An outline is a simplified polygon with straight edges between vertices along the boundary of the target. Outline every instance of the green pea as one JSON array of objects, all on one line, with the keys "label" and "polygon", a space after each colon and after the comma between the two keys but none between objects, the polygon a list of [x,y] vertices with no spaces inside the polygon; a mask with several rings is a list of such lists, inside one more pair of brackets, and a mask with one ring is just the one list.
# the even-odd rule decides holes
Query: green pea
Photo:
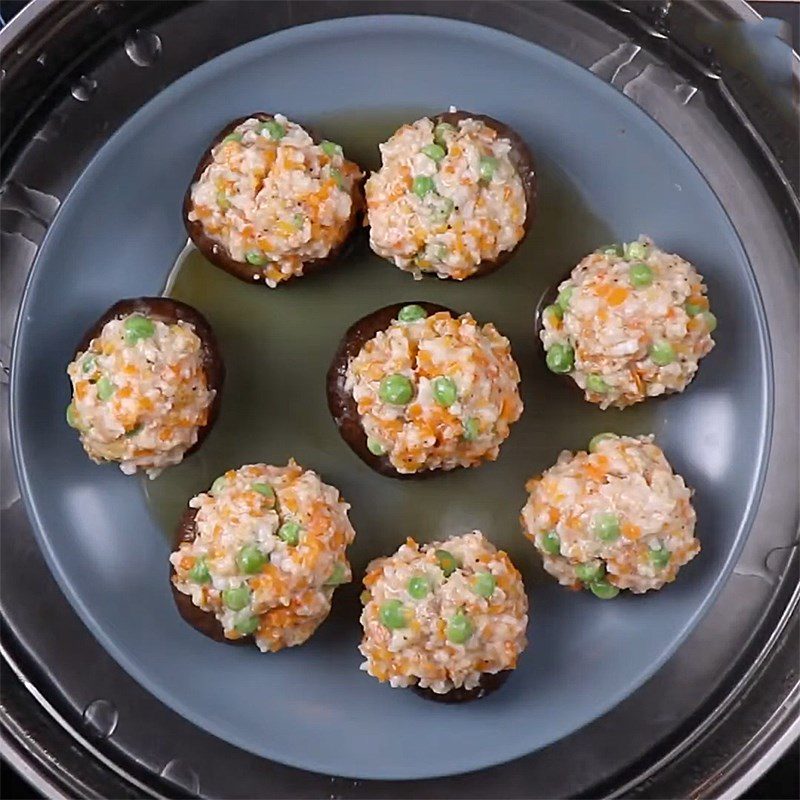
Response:
[{"label": "green pea", "polygon": [[625,247],[625,257],[629,260],[643,260],[648,257],[649,249],[647,244],[637,241],[626,244]]},{"label": "green pea", "polygon": [[188,573],[188,579],[195,583],[202,584],[210,582],[211,578],[205,558],[198,558]]},{"label": "green pea", "polygon": [[96,385],[97,389],[97,396],[100,401],[106,401],[110,399],[116,390],[116,386],[108,377],[104,375],[99,380]]},{"label": "green pea", "polygon": [[543,550],[550,555],[560,555],[560,538],[555,530],[549,530],[540,534],[540,543]]},{"label": "green pea", "polygon": [[266,132],[271,139],[275,140],[279,140],[286,135],[286,128],[281,124],[272,119],[263,123],[260,128],[260,132]]},{"label": "green pea", "polygon": [[660,366],[665,366],[671,363],[675,360],[675,353],[671,344],[664,340],[659,340],[651,344],[648,351],[649,356],[654,363]]},{"label": "green pea", "polygon": [[418,197],[422,198],[434,189],[434,183],[432,178],[428,176],[417,176],[413,179],[412,186],[412,190]]},{"label": "green pea", "polygon": [[341,146],[329,140],[324,140],[319,144],[324,153],[331,158],[343,155],[343,150]]},{"label": "green pea", "polygon": [[458,567],[458,562],[451,552],[441,549],[436,549],[435,555],[438,565],[443,572],[445,577],[449,577]]},{"label": "green pea", "polygon": [[450,133],[456,133],[456,127],[449,123],[439,123],[434,128],[433,137],[434,135],[434,141],[446,148],[445,136]]},{"label": "green pea", "polygon": [[594,453],[597,452],[599,444],[603,441],[609,439],[615,439],[619,438],[618,435],[610,432],[603,432],[592,437],[589,443],[588,448],[590,453]]},{"label": "green pea", "polygon": [[96,361],[94,356],[88,356],[84,358],[82,366],[82,372],[85,374],[90,372],[94,370],[96,365]]},{"label": "green pea", "polygon": [[380,622],[386,627],[390,629],[396,629],[406,627],[407,623],[406,611],[400,600],[388,600],[381,605],[379,611]]},{"label": "green pea", "polygon": [[413,385],[409,378],[400,374],[392,374],[383,378],[380,383],[379,388],[379,397],[384,402],[395,405],[405,405],[413,398]]},{"label": "green pea", "polygon": [[236,556],[236,561],[237,565],[241,571],[247,574],[254,574],[259,572],[269,559],[267,555],[265,554],[254,545],[245,545],[239,551]]},{"label": "green pea", "polygon": [[463,438],[468,441],[474,441],[479,437],[480,433],[479,422],[477,418],[471,417],[466,420],[463,424]]},{"label": "green pea", "polygon": [[259,629],[260,619],[258,616],[250,616],[238,622],[234,626],[237,631],[243,635],[250,635],[254,633]]},{"label": "green pea", "polygon": [[245,608],[248,604],[250,600],[251,591],[249,587],[245,585],[234,588],[230,588],[223,590],[222,595],[223,602],[230,610],[239,611]]},{"label": "green pea", "polygon": [[717,325],[717,320],[715,316],[712,312],[708,311],[702,311],[699,316],[702,318],[708,331],[712,332],[716,329]]},{"label": "green pea", "polygon": [[542,312],[543,317],[547,316],[551,316],[559,320],[563,319],[563,309],[558,304],[552,304],[545,307]]},{"label": "green pea", "polygon": [[80,425],[76,407],[75,407],[74,403],[70,403],[66,409],[66,420],[69,426],[75,429],[79,429]]},{"label": "green pea", "polygon": [[223,211],[228,210],[231,206],[230,200],[224,191],[219,191],[216,195],[216,199],[218,207]]},{"label": "green pea", "polygon": [[665,568],[669,563],[671,559],[671,552],[666,547],[662,546],[660,549],[650,548],[649,551],[649,558],[651,562],[656,568],[661,569]]},{"label": "green pea", "polygon": [[132,345],[141,339],[146,339],[152,337],[155,332],[155,324],[149,319],[141,315],[132,315],[126,319],[124,323],[125,337],[127,343]]},{"label": "green pea", "polygon": [[383,444],[375,438],[371,437],[367,437],[367,447],[370,453],[377,456],[381,456],[385,455],[387,451]]},{"label": "green pea", "polygon": [[438,144],[431,144],[422,148],[422,152],[436,162],[440,161],[447,154],[444,148]]},{"label": "green pea", "polygon": [[233,132],[224,137],[223,143],[228,142],[241,142],[243,137],[243,132]]},{"label": "green pea", "polygon": [[473,626],[468,616],[462,611],[457,611],[447,624],[446,632],[446,636],[449,641],[455,644],[465,644],[473,634]]},{"label": "green pea", "polygon": [[582,563],[575,565],[575,573],[578,580],[587,583],[598,580],[605,574],[605,568],[602,562],[597,561],[593,562]]},{"label": "green pea", "polygon": [[629,278],[632,285],[636,288],[644,288],[650,286],[653,281],[653,274],[651,268],[646,264],[642,262],[631,263],[629,270]]},{"label": "green pea", "polygon": [[498,160],[489,156],[480,157],[479,168],[480,179],[485,182],[489,182],[493,177],[498,166]]},{"label": "green pea", "polygon": [[424,576],[414,576],[408,581],[407,588],[407,592],[413,599],[420,600],[426,597],[430,590],[430,582],[428,578]]},{"label": "green pea", "polygon": [[259,250],[250,250],[245,254],[245,258],[248,263],[255,266],[262,266],[267,263],[267,259],[263,252]]},{"label": "green pea", "polygon": [[274,498],[275,496],[274,489],[268,484],[260,482],[251,484],[251,488],[252,490],[268,498]]},{"label": "green pea", "polygon": [[298,229],[302,229],[304,225],[305,221],[305,215],[299,212],[293,214],[292,219],[292,223],[294,227]]},{"label": "green pea", "polygon": [[600,375],[594,374],[590,374],[586,380],[586,387],[590,392],[602,394],[608,391],[608,385]]},{"label": "green pea", "polygon": [[574,350],[570,345],[554,343],[546,353],[546,362],[549,369],[553,372],[559,374],[564,374],[570,372],[574,366]]},{"label": "green pea", "polygon": [[226,484],[226,479],[224,475],[223,475],[216,478],[212,484],[210,490],[210,494],[214,495],[218,494],[225,488]]},{"label": "green pea", "polygon": [[413,322],[427,317],[427,313],[423,307],[417,304],[409,304],[401,308],[398,313],[398,320],[405,322]]},{"label": "green pea", "polygon": [[297,546],[299,542],[301,526],[295,521],[290,520],[283,523],[278,530],[278,537],[289,546]]},{"label": "green pea", "polygon": [[556,301],[556,304],[565,312],[569,306],[574,287],[568,285],[559,291]]},{"label": "green pea", "polygon": [[622,245],[618,243],[614,243],[600,246],[595,252],[611,256],[624,257],[624,249]]},{"label": "green pea", "polygon": [[434,379],[432,386],[432,392],[434,400],[437,404],[443,407],[448,407],[454,403],[457,399],[457,388],[455,382],[447,376],[441,376]]},{"label": "green pea", "polygon": [[142,431],[144,427],[144,424],[137,424],[131,429],[126,431],[125,436],[127,438],[132,438]]},{"label": "green pea", "polygon": [[611,542],[617,539],[620,534],[620,527],[619,520],[616,514],[609,512],[602,512],[595,515],[592,524],[594,532],[602,542]]},{"label": "green pea", "polygon": [[684,309],[689,317],[693,317],[699,314],[704,310],[703,306],[702,306],[688,302],[684,303]]},{"label": "green pea", "polygon": [[496,580],[494,576],[488,572],[477,574],[472,587],[476,594],[487,599],[493,594],[496,587]]},{"label": "green pea", "polygon": [[[436,205],[431,210],[431,216],[435,222],[444,222],[450,215],[454,208],[454,201],[447,197],[439,197]],[[439,256],[440,261],[447,252],[447,248],[443,247],[442,255]]]},{"label": "green pea", "polygon": [[337,563],[328,579],[324,582],[326,586],[337,586],[347,582],[347,573],[344,564],[341,563]]},{"label": "green pea", "polygon": [[331,177],[334,181],[340,190],[345,190],[343,174],[338,168],[331,167],[329,171]]},{"label": "green pea", "polygon": [[588,587],[593,594],[600,599],[606,600],[614,598],[618,595],[620,590],[615,586],[604,579],[589,582]]},{"label": "green pea", "polygon": [[442,262],[446,257],[449,251],[447,247],[440,243],[435,243],[430,246],[430,254],[431,259],[437,261]]}]

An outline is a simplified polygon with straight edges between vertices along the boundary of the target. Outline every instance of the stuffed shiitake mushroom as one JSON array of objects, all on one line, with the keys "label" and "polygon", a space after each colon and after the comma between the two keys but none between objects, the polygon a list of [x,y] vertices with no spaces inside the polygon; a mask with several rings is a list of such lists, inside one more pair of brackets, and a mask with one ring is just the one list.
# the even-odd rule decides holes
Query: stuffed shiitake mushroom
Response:
[{"label": "stuffed shiitake mushroom", "polygon": [[544,568],[563,585],[576,589],[587,589],[601,599],[612,599],[624,588],[636,594],[659,589],[676,578],[679,569],[698,554],[701,545],[694,535],[696,515],[691,503],[691,492],[680,475],[675,474],[660,448],[654,444],[652,436],[628,437],[605,433],[593,437],[588,452],[562,451],[555,465],[527,483],[529,498],[522,512],[523,533],[542,555]]},{"label": "stuffed shiitake mushroom", "polygon": [[72,399],[66,411],[67,423],[79,432],[81,443],[90,458],[97,463],[116,461],[126,475],[141,469],[153,479],[166,467],[177,464],[199,447],[215,422],[220,403],[224,377],[224,366],[212,328],[200,313],[185,303],[161,297],[145,297],[118,301],[87,330],[67,370],[72,388]]},{"label": "stuffed shiitake mushroom", "polygon": [[445,702],[461,702],[480,698],[502,685],[525,648],[528,602],[521,576],[505,552],[497,550],[478,530],[440,542],[420,545],[410,538],[391,556],[374,560],[368,567],[364,582],[362,622],[364,634],[359,650],[366,659],[360,669],[393,687],[412,687],[424,697]]},{"label": "stuffed shiitake mushroom", "polygon": [[363,207],[362,172],[356,164],[345,158],[341,146],[328,140],[317,141],[308,131],[280,114],[255,113],[231,122],[217,137],[200,162],[184,200],[184,220],[191,240],[210,262],[247,282],[262,282],[273,289],[281,283],[322,268],[334,261],[358,224]]},{"label": "stuffed shiitake mushroom", "polygon": [[252,643],[265,653],[304,643],[328,616],[335,587],[352,580],[346,549],[356,536],[347,516],[348,506],[335,488],[322,482],[318,475],[292,461],[285,468],[256,463],[231,470],[216,479],[209,490],[192,498],[178,526],[176,550],[170,555],[173,596],[183,619],[214,640],[235,644]]},{"label": "stuffed shiitake mushroom", "polygon": [[488,116],[453,110],[400,127],[386,143],[380,145],[382,167],[370,176],[365,186],[371,247],[376,253],[417,278],[428,273],[444,279],[462,280],[491,272],[506,262],[524,239],[534,219],[536,207],[536,177],[532,157],[524,141],[508,126]]},{"label": "stuffed shiitake mushroom", "polygon": [[462,467],[472,467],[497,458],[500,447],[524,409],[517,386],[521,379],[508,342],[491,323],[480,325],[469,313],[459,316],[444,307],[424,302],[389,305],[359,320],[347,332],[329,368],[327,384],[329,407],[343,438],[366,463],[381,474],[399,478]]},{"label": "stuffed shiitake mushroom", "polygon": [[546,352],[546,361],[550,371],[569,376],[584,393],[585,399],[605,409],[611,406],[623,408],[651,397],[684,390],[694,377],[700,361],[715,346],[711,334],[716,327],[716,318],[710,311],[703,279],[691,264],[679,256],[659,250],[649,238],[643,237],[628,244],[606,246],[584,258],[558,287],[558,294],[541,314],[539,334]]}]

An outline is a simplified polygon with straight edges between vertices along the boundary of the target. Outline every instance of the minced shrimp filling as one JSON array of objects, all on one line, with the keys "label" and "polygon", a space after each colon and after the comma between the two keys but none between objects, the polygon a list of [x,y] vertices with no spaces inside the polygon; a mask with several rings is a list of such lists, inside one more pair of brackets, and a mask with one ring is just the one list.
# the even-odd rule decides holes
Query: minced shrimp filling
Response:
[{"label": "minced shrimp filling", "polygon": [[351,581],[351,570],[345,553],[355,534],[346,514],[349,508],[335,488],[322,482],[318,476],[291,461],[285,468],[256,464],[230,470],[216,480],[209,491],[193,497],[188,505],[195,510],[196,538],[191,542],[182,542],[169,558],[174,569],[173,584],[200,609],[214,614],[229,640],[251,635],[262,653],[304,643],[328,615],[335,586]]},{"label": "minced shrimp filling", "polygon": [[187,450],[196,443],[199,429],[206,425],[215,391],[208,388],[203,362],[203,345],[191,324],[183,321],[170,324],[139,314],[131,314],[110,321],[67,368],[74,393],[66,414],[69,424],[78,430],[84,450],[95,462],[118,461],[124,474],[131,474],[141,467],[153,479],[166,467],[179,463]]},{"label": "minced shrimp filling", "polygon": [[637,241],[624,245],[610,245],[584,258],[560,286],[557,302],[543,310],[541,336],[547,355],[547,364],[552,371],[569,375],[584,392],[587,400],[598,404],[604,409],[610,406],[624,407],[664,393],[682,391],[695,376],[699,361],[715,346],[710,334],[716,327],[716,319],[710,311],[704,281],[691,264],[679,256],[661,251],[645,236]]},{"label": "minced shrimp filling", "polygon": [[380,145],[382,167],[367,180],[366,191],[371,246],[376,253],[419,278],[422,273],[433,273],[442,278],[464,279],[474,274],[481,262],[497,258],[502,252],[512,250],[524,237],[527,206],[522,180],[510,160],[511,142],[479,120],[462,120],[455,126],[424,118],[400,128],[386,143]]},{"label": "minced shrimp filling", "polygon": [[562,452],[555,465],[527,483],[529,498],[522,512],[523,531],[541,553],[545,569],[563,585],[578,589],[586,588],[602,599],[610,599],[622,588],[638,593],[659,589],[676,578],[678,570],[700,552],[700,543],[694,536],[696,516],[690,500],[692,494],[680,475],[675,474],[660,448],[654,444],[652,436],[618,437],[613,434],[600,434],[591,441],[589,452]]},{"label": "minced shrimp filling", "polygon": [[460,687],[472,689],[478,686],[481,676],[515,668],[519,656],[525,647],[528,603],[521,577],[505,552],[498,551],[478,530],[440,542],[419,545],[410,537],[393,556],[375,560],[368,567],[362,597],[364,604],[361,620],[364,632],[360,650],[365,659],[361,669],[396,688],[415,684],[441,694]]},{"label": "minced shrimp filling", "polygon": [[399,473],[411,473],[426,470],[476,466],[483,461],[497,459],[500,444],[509,436],[510,426],[520,417],[523,407],[518,388],[520,378],[518,368],[511,354],[509,341],[491,324],[479,325],[469,313],[455,318],[445,311],[426,316],[421,306],[411,305],[403,308],[385,331],[378,332],[348,364],[345,388],[355,398],[370,451],[376,455],[385,455]]},{"label": "minced shrimp filling", "polygon": [[279,114],[267,121],[251,118],[240,124],[211,150],[212,160],[191,189],[192,208],[188,215],[189,221],[200,221],[206,234],[224,247],[235,261],[252,265],[254,280],[264,280],[270,286],[302,274],[305,262],[326,257],[344,238],[353,208],[353,193],[362,174],[357,165],[345,158],[340,145],[327,141],[317,144],[303,128]]}]

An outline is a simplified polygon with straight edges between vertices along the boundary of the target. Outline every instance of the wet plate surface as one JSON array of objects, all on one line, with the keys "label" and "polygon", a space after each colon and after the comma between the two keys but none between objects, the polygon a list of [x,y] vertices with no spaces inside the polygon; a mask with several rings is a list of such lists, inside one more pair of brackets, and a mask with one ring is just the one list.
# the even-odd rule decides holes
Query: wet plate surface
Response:
[{"label": "wet plate surface", "polygon": [[[69,598],[103,645],[157,697],[211,733],[258,754],[306,769],[359,777],[418,778],[478,769],[538,749],[593,720],[639,686],[678,646],[722,584],[748,531],[764,465],[771,393],[768,348],[755,284],[734,230],[712,192],[675,143],[631,103],[594,76],[546,51],[505,34],[455,22],[399,17],[342,20],[289,30],[231,52],[186,76],[142,109],[105,146],[63,205],[48,235],[25,299],[13,378],[15,442],[25,498],[50,565]],[[228,120],[259,107],[280,110],[343,144],[348,155],[373,166],[379,142],[401,121],[452,105],[490,114],[511,124],[528,142],[540,165],[540,214],[529,240],[508,265],[492,277],[456,285],[432,280],[419,283],[361,249],[339,268],[274,292],[247,286],[190,254],[175,272],[171,293],[199,307],[215,327],[230,371],[219,423],[199,454],[150,484],[89,463],[62,418],[69,394],[63,370],[84,327],[119,297],[159,292],[184,242],[179,206],[188,179],[209,138]],[[407,534],[429,540],[476,527],[509,551],[524,575],[532,600],[529,649],[503,691],[469,707],[442,707],[380,685],[359,671],[357,584],[337,591],[332,617],[308,645],[272,656],[216,645],[184,625],[172,606],[167,578],[168,534],[187,499],[225,469],[250,461],[283,462],[290,456],[317,470],[348,497],[358,537],[351,554],[357,575],[371,557],[393,551]],[[323,377],[339,338],[351,322],[377,307],[414,297],[469,311],[508,334],[522,371],[525,412],[495,464],[422,482],[398,482],[375,475],[341,441],[327,412]],[[624,411],[604,413],[585,404],[571,387],[546,372],[533,337],[534,309],[547,287],[588,251],[607,239],[634,239],[640,232],[693,261],[706,277],[719,323],[717,345],[686,394]],[[656,434],[674,466],[695,489],[703,553],[664,592],[605,603],[561,589],[541,576],[533,550],[520,535],[518,521],[526,478],[552,463],[562,448],[581,449],[592,434],[602,430]]]}]

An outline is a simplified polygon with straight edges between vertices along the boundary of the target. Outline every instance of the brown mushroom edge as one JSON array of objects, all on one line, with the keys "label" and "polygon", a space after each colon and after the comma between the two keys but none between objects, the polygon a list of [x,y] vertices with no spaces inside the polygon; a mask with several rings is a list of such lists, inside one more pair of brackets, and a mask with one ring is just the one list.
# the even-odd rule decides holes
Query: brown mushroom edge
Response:
[{"label": "brown mushroom edge", "polygon": [[[190,596],[179,591],[172,581],[173,570],[170,570],[170,586],[175,604],[180,615],[187,623],[206,636],[218,642],[234,645],[254,645],[252,636],[235,639],[225,638],[222,626],[213,613],[206,611],[194,605]],[[176,532],[176,547],[183,542],[191,543],[197,537],[196,519],[197,509],[187,508],[181,517]]]},{"label": "brown mushroom edge", "polygon": [[[463,111],[439,113],[431,118],[434,126],[440,123],[446,123],[457,127],[460,121],[471,119],[480,121],[497,132],[498,136],[509,140],[512,146],[508,157],[521,179],[526,200],[526,216],[523,224],[524,230],[523,236],[512,249],[502,252],[494,259],[480,262],[475,272],[464,280],[485,276],[495,271],[508,262],[526,239],[536,217],[538,192],[534,158],[526,143],[518,133],[509,126],[490,116]],[[439,277],[432,273],[422,273],[424,277]],[[445,280],[457,280],[446,276]]]},{"label": "brown mushroom edge", "polygon": [[165,297],[140,297],[120,300],[109,308],[103,315],[90,326],[76,348],[73,359],[88,349],[93,339],[99,337],[105,325],[112,320],[132,314],[139,314],[167,324],[173,324],[182,321],[192,325],[201,342],[201,358],[208,388],[216,391],[210,407],[206,424],[198,429],[197,442],[185,451],[184,458],[192,454],[200,447],[215,423],[219,413],[225,376],[225,368],[216,337],[209,323],[201,313],[188,304]]},{"label": "brown mushroom edge", "polygon": [[410,687],[419,696],[432,701],[447,704],[458,704],[482,699],[503,686],[513,670],[504,670],[496,673],[483,673],[480,678],[478,686],[471,689],[466,689],[462,687],[454,688],[445,693],[441,694],[435,692],[429,688],[422,688],[417,685]]},{"label": "brown mushroom edge", "polygon": [[[184,225],[193,244],[209,262],[241,280],[252,285],[256,284],[269,288],[264,280],[254,280],[254,275],[260,275],[260,271],[248,263],[234,260],[224,246],[207,235],[200,220],[190,221],[189,214],[193,206],[191,196],[192,188],[212,160],[212,149],[239,125],[251,118],[258,119],[265,122],[274,119],[273,115],[263,112],[255,112],[246,116],[235,119],[227,125],[216,135],[199,162],[185,194],[182,209]],[[302,274],[293,276],[285,281],[281,281],[277,286],[319,271],[338,260],[352,240],[352,234],[360,228],[360,223],[365,205],[363,190],[364,179],[354,184],[352,195],[353,202],[350,216],[341,229],[342,239],[325,257],[304,262]],[[318,145],[319,140],[308,127],[302,126]]]},{"label": "brown mushroom edge", "polygon": [[362,425],[356,402],[351,393],[345,389],[348,364],[360,351],[364,345],[380,331],[386,330],[404,306],[412,304],[421,306],[429,314],[445,311],[456,317],[456,312],[444,306],[423,301],[408,301],[383,307],[361,318],[347,330],[333,358],[327,374],[326,387],[329,410],[343,439],[361,460],[381,475],[403,479],[412,479],[426,477],[435,474],[436,470],[425,470],[408,474],[398,472],[386,456],[377,456],[370,452],[367,446],[367,437]]}]

